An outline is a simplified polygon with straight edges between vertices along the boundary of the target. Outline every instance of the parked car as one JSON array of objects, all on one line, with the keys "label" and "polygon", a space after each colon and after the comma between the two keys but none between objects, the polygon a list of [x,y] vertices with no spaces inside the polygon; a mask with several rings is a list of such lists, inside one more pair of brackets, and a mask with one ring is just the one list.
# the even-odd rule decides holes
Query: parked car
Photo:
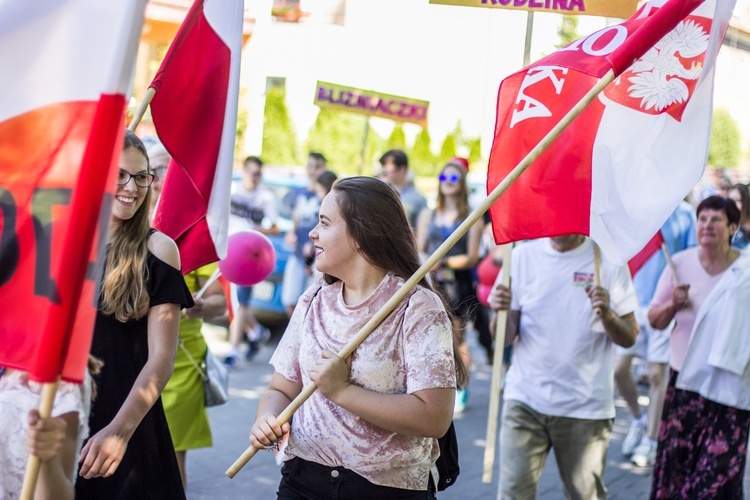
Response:
[{"label": "parked car", "polygon": [[[253,291],[251,307],[257,320],[272,330],[285,327],[287,319],[286,310],[281,301],[284,270],[289,254],[294,250],[285,243],[284,234],[293,227],[289,198],[292,192],[299,188],[307,186],[308,178],[301,173],[287,169],[277,171],[274,167],[269,165],[264,167],[262,184],[275,193],[279,218],[276,222],[281,234],[268,236],[272,243],[276,253],[276,263],[270,276],[265,280],[253,286]],[[240,182],[239,173],[234,177],[234,182]]]}]

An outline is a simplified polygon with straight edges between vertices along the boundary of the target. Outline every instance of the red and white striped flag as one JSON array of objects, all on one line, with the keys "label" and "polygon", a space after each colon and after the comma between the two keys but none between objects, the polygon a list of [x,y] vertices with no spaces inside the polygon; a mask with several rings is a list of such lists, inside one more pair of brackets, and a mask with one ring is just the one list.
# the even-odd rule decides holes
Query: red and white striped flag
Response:
[{"label": "red and white striped flag", "polygon": [[0,84],[0,295],[0,365],[28,371],[34,381],[51,382],[61,375],[67,381],[81,382],[84,378],[93,330],[97,296],[96,291],[106,244],[111,205],[123,139],[126,97],[129,93],[139,36],[142,28],[145,0],[36,0],[32,2],[0,2],[0,64],[3,74]]},{"label": "red and white striped flag", "polygon": [[595,84],[611,69],[617,77],[490,208],[495,238],[498,243],[573,233],[591,236],[611,261],[624,264],[646,244],[702,175],[707,155],[711,115],[715,63],[735,2],[730,0],[652,0],[643,5],[631,19],[580,39],[504,80],[499,89],[495,135],[489,162],[488,188],[490,192]]},{"label": "red and white striped flag", "polygon": [[660,250],[665,241],[661,232],[662,231],[658,231],[637,254],[628,261],[628,267],[632,278],[654,254]]},{"label": "red and white striped flag", "polygon": [[231,180],[236,132],[240,63],[244,14],[242,0],[195,0],[151,85],[157,91],[151,103],[151,112],[158,136],[172,157],[154,219],[154,226],[175,240],[180,250],[183,274],[201,266],[224,258],[226,254]]}]

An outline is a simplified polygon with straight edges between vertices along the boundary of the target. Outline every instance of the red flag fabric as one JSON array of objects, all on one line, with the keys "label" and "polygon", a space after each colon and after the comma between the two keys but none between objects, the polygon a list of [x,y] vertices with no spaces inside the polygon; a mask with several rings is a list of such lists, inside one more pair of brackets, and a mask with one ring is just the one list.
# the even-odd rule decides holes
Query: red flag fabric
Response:
[{"label": "red flag fabric", "polygon": [[61,376],[66,381],[82,382],[85,374],[96,312],[96,283],[100,275],[110,216],[110,208],[122,144],[125,107],[146,1],[42,0],[35,2],[6,2],[0,6],[0,66],[8,77],[0,81],[0,289],[0,365],[27,371],[35,382],[51,382]]},{"label": "red flag fabric", "polygon": [[242,0],[195,0],[151,85],[157,91],[151,103],[151,112],[157,134],[172,158],[157,207],[153,226],[174,239],[180,249],[182,268],[184,274],[225,257],[227,237],[231,180],[235,143],[244,4]]},{"label": "red flag fabric", "polygon": [[582,38],[504,80],[499,88],[495,137],[491,151],[487,187],[490,192],[595,84],[612,69],[617,77],[490,208],[496,243],[575,233],[592,237],[611,261],[623,265],[645,245],[702,175],[708,147],[715,61],[735,0],[657,0],[645,3],[632,18]]},{"label": "red flag fabric", "polygon": [[654,254],[660,250],[662,245],[665,241],[661,232],[659,230],[651,239],[641,251],[628,261],[628,265],[630,272],[632,278],[638,271]]}]

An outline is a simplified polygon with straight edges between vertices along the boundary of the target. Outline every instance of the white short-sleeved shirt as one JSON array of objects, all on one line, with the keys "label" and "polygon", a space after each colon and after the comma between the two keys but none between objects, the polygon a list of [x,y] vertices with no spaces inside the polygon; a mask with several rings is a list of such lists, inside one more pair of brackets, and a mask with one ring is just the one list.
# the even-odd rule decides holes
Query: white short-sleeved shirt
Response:
[{"label": "white short-sleeved shirt", "polygon": [[255,190],[246,190],[240,185],[233,185],[230,202],[229,234],[261,228],[269,228],[277,223],[278,215],[274,193],[262,185],[258,185]]},{"label": "white short-sleeved shirt", "polygon": [[[549,238],[523,243],[514,249],[511,261],[512,310],[521,311],[519,335],[514,346],[513,359],[506,381],[504,397],[522,402],[541,414],[586,419],[614,419],[613,380],[614,348],[592,306],[584,287],[594,283],[594,256],[593,243],[587,238],[581,246],[566,252],[553,250]],[[608,290],[612,309],[619,317],[634,312],[637,307],[637,299],[627,266],[614,266],[603,257],[600,272],[601,286]]]},{"label": "white short-sleeved shirt", "polygon": [[[294,415],[286,459],[297,457],[329,466],[342,466],[355,472],[377,485],[416,490],[426,490],[429,471],[439,454],[437,439],[400,435],[372,424],[333,403],[318,391],[313,394]],[[451,325],[442,303],[434,293],[418,286],[353,353],[350,376],[351,382],[367,389],[388,394],[405,394],[433,388],[454,388],[456,384]],[[290,380],[305,385],[310,382],[309,369],[320,358],[323,348],[338,353],[403,284],[405,280],[388,274],[369,298],[357,305],[349,306],[343,302],[341,282],[308,289],[295,309],[289,325],[270,362],[278,373]]]}]

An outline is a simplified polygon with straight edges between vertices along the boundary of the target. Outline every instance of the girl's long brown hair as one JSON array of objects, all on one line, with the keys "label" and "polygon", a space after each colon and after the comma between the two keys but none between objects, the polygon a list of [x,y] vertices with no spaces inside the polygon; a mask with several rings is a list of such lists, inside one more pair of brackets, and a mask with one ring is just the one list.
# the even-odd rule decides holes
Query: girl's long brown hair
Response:
[{"label": "girl's long brown hair", "polygon": [[[100,308],[103,313],[109,315],[114,314],[116,319],[121,322],[139,319],[147,315],[150,300],[146,285],[147,277],[145,272],[148,249],[147,244],[150,226],[148,215],[150,205],[151,191],[149,187],[147,193],[140,207],[131,219],[115,221],[111,228],[110,246],[107,253],[104,278],[102,283]],[[123,151],[133,148],[142,153],[148,166],[148,157],[144,143],[133,133],[126,129]]]},{"label": "girl's long brown hair", "polygon": [[[335,182],[332,189],[340,195],[338,207],[346,223],[348,235],[358,244],[362,257],[375,267],[392,273],[407,280],[422,266],[413,234],[407,219],[399,196],[389,185],[378,179],[367,177],[350,177],[339,179]],[[457,384],[459,388],[464,387],[468,381],[468,372],[461,358],[456,340],[457,336],[454,326],[453,339],[453,347]],[[440,296],[439,292],[434,289],[424,277],[418,284]],[[334,277],[324,273],[324,280],[329,284],[338,280]],[[450,316],[449,308],[445,308]],[[451,317],[451,325],[455,324]]]}]

